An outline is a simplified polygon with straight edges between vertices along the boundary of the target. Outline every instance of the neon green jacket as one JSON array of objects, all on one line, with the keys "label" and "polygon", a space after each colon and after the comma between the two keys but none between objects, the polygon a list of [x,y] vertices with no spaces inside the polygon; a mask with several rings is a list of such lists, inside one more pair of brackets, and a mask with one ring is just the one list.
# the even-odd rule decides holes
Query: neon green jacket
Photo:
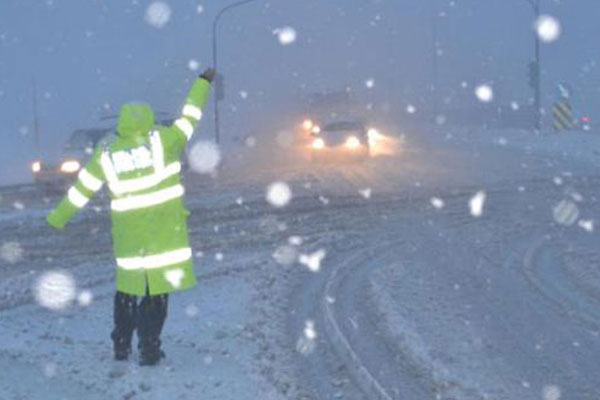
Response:
[{"label": "neon green jacket", "polygon": [[210,92],[210,84],[207,80],[199,78],[194,83],[189,93],[180,118],[171,126],[154,126],[154,112],[146,105],[134,103],[124,105],[121,110],[117,129],[118,137],[110,143],[101,144],[96,148],[91,160],[79,173],[77,180],[59,204],[48,216],[47,220],[50,225],[60,229],[106,184],[110,191],[113,244],[117,267],[117,290],[134,295],[145,295],[147,286],[151,296],[190,288],[196,284],[192,253],[189,243],[187,228],[188,213],[183,200],[184,191],[180,176],[181,167],[180,158],[202,115],[202,111]]}]

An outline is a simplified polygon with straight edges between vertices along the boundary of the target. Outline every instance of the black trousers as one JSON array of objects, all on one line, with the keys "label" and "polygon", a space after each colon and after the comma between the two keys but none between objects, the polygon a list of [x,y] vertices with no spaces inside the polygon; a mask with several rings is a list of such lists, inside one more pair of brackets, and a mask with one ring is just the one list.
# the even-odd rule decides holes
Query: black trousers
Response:
[{"label": "black trousers", "polygon": [[147,289],[147,294],[138,302],[138,296],[132,295],[117,291],[114,300],[114,328],[111,335],[114,345],[115,355],[125,357],[131,352],[131,344],[134,331],[137,330],[138,340],[138,347],[143,354],[158,354],[160,351],[160,335],[167,315],[168,299],[168,294],[157,295],[151,296]]}]

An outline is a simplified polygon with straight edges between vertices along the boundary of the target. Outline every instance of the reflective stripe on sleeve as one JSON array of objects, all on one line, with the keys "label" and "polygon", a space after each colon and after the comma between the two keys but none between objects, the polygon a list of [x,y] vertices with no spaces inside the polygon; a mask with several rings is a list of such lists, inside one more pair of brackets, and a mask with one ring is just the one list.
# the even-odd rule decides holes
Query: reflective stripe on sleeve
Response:
[{"label": "reflective stripe on sleeve", "polygon": [[190,248],[182,248],[177,250],[176,250],[149,256],[137,257],[117,258],[116,261],[118,266],[126,270],[151,269],[155,269],[184,262],[192,258],[192,252]]},{"label": "reflective stripe on sleeve", "polygon": [[83,207],[88,203],[89,199],[89,198],[84,195],[78,190],[74,187],[71,187],[68,192],[68,198],[71,203],[75,206],[79,208]]},{"label": "reflective stripe on sleeve", "polygon": [[183,109],[182,114],[187,117],[193,118],[194,120],[199,121],[202,117],[202,110],[198,107],[194,105],[190,104],[186,104]]},{"label": "reflective stripe on sleeve", "polygon": [[84,187],[91,191],[96,192],[103,186],[103,182],[90,173],[85,168],[80,170],[78,177],[82,183]]},{"label": "reflective stripe on sleeve", "polygon": [[165,166],[164,159],[164,152],[160,135],[158,131],[152,131],[150,135],[151,147],[154,166],[156,172],[163,170]]},{"label": "reflective stripe on sleeve", "polygon": [[185,191],[182,185],[178,184],[164,189],[145,194],[137,195],[133,195],[126,197],[112,200],[111,205],[112,210],[119,212],[141,209],[161,204],[179,197],[183,196]]},{"label": "reflective stripe on sleeve", "polygon": [[175,121],[175,125],[179,130],[185,134],[188,140],[190,139],[194,131],[194,127],[193,126],[187,119],[183,118],[180,118]]}]

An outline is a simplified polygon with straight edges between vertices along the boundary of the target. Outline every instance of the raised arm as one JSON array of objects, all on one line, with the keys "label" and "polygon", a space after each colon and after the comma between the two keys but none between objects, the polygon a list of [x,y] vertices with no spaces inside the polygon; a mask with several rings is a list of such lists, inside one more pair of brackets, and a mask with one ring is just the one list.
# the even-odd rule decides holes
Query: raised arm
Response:
[{"label": "raised arm", "polygon": [[202,117],[202,111],[208,99],[210,93],[211,85],[215,75],[214,69],[208,69],[196,79],[188,93],[185,104],[183,108],[181,116],[174,123],[172,128],[178,136],[176,141],[179,148],[183,149],[186,143],[190,140],[199,121]]},{"label": "raised arm", "polygon": [[102,187],[105,181],[104,174],[100,163],[101,149],[98,147],[94,153],[91,160],[85,167],[80,170],[77,181],[71,186],[66,195],[54,210],[47,216],[47,222],[52,226],[61,230],[66,225],[73,216],[77,214]]}]

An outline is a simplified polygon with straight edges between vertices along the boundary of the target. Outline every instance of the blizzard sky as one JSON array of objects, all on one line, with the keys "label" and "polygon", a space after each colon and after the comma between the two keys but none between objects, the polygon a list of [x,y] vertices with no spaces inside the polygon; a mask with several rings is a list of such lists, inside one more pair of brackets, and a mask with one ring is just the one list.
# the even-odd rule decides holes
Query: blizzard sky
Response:
[{"label": "blizzard sky", "polygon": [[[433,26],[436,19],[439,37],[439,97],[461,107],[476,103],[472,88],[482,83],[492,84],[495,94],[494,105],[529,102],[532,95],[527,83],[527,63],[533,58],[533,13],[526,0],[288,0],[272,1],[258,0],[224,16],[219,33],[219,69],[226,77],[226,98],[222,105],[224,142],[248,133],[253,124],[276,118],[279,112],[299,104],[308,93],[350,87],[360,101],[400,115],[408,104],[414,104],[419,112],[431,106]],[[133,100],[147,101],[156,110],[177,113],[193,76],[211,64],[211,25],[216,12],[231,1],[165,0],[172,8],[171,18],[163,28],[152,27],[144,18],[150,0],[1,0],[0,9],[0,184],[30,180],[29,162],[36,157],[33,142],[32,81],[37,82],[42,155],[56,155],[72,130],[106,125],[99,118],[117,113],[121,103]],[[559,40],[542,46],[545,108],[554,100],[557,82],[567,82],[573,87],[576,112],[600,119],[600,71],[597,65],[600,5],[597,0],[542,0],[543,13],[558,17],[564,30]],[[297,41],[283,47],[272,32],[288,25],[297,31]],[[212,110],[209,106],[201,133],[204,138],[213,138]],[[191,71],[187,65],[192,58],[200,63],[199,71]],[[365,82],[373,78],[374,88],[367,88]]]}]

